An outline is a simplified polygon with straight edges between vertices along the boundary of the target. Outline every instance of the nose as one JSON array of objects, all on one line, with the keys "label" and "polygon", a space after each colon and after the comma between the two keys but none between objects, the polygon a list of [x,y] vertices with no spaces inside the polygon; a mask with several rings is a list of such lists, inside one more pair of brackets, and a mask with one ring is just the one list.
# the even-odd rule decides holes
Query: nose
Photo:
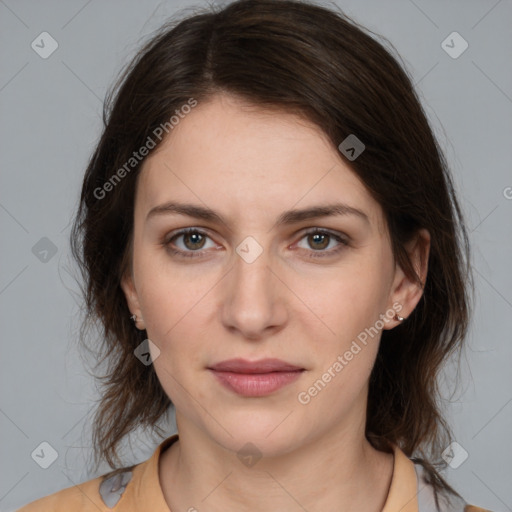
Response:
[{"label": "nose", "polygon": [[282,330],[288,321],[288,311],[286,305],[286,287],[278,276],[278,268],[271,268],[272,258],[268,250],[264,250],[254,260],[243,253],[235,253],[233,267],[225,278],[225,288],[222,305],[222,323],[229,330],[248,340],[261,340]]}]

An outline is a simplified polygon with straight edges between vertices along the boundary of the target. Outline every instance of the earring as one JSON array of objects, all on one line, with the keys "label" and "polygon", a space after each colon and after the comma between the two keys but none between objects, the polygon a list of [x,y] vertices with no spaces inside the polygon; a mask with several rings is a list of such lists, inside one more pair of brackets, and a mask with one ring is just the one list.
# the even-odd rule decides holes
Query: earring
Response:
[{"label": "earring", "polygon": [[395,314],[394,319],[400,322],[402,322],[404,319],[404,317],[402,317],[396,313]]},{"label": "earring", "polygon": [[130,316],[130,319],[135,323],[137,321],[137,317],[136,314],[132,314],[134,315]]}]

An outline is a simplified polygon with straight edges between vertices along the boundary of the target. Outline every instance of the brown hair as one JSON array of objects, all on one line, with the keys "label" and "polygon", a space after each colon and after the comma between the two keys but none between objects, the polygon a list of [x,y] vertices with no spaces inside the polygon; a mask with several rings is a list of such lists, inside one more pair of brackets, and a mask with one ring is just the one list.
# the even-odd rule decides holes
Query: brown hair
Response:
[{"label": "brown hair", "polygon": [[440,455],[451,436],[442,415],[437,376],[444,360],[462,343],[468,326],[470,270],[468,238],[447,165],[406,71],[374,35],[343,14],[317,5],[287,0],[240,0],[221,8],[204,11],[165,25],[136,55],[106,99],[104,114],[104,130],[87,168],[71,237],[72,251],[82,270],[87,314],[83,327],[97,318],[101,321],[103,344],[96,348],[96,357],[108,362],[102,397],[95,417],[93,438],[96,460],[104,459],[114,467],[119,442],[137,426],[154,428],[171,404],[159,382],[152,365],[142,365],[132,352],[147,337],[134,327],[119,280],[130,265],[135,190],[140,161],[100,198],[98,191],[132,156],[170,116],[193,98],[200,103],[220,91],[235,95],[257,106],[298,114],[317,124],[336,148],[351,133],[365,144],[365,150],[356,160],[347,162],[384,210],[395,259],[409,277],[417,278],[403,246],[422,228],[429,230],[432,239],[424,294],[411,316],[395,329],[384,331],[369,387],[366,435],[375,448],[389,451],[391,442],[398,445],[409,456],[416,456],[433,464],[442,463]]}]

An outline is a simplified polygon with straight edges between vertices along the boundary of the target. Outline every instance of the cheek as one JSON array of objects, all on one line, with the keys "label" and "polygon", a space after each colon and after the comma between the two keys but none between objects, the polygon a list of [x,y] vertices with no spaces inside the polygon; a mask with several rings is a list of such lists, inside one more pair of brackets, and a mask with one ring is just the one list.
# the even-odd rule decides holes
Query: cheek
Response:
[{"label": "cheek", "polygon": [[313,358],[314,364],[297,397],[299,403],[306,406],[309,414],[323,417],[326,423],[339,421],[348,414],[350,410],[363,402],[362,398],[366,391],[368,382],[378,351],[381,334],[381,327],[380,315],[385,313],[387,295],[384,291],[386,282],[376,265],[361,272],[348,272],[339,274],[340,279],[330,281],[325,293],[312,295],[313,289],[309,289],[311,300],[321,313],[320,317],[327,328],[322,328],[323,335],[318,335],[318,321],[303,322],[302,330],[310,341],[310,348]]},{"label": "cheek", "polygon": [[183,350],[187,347],[191,350],[195,350],[199,332],[205,320],[202,318],[208,305],[209,298],[198,284],[187,282],[188,286],[182,286],[181,280],[175,278],[171,281],[162,276],[155,280],[150,279],[146,280],[146,290],[141,299],[141,307],[144,314],[144,319],[148,336],[155,341],[162,351],[172,349]]},{"label": "cheek", "polygon": [[197,268],[193,265],[181,265],[173,264],[169,256],[163,248],[152,248],[149,241],[142,240],[134,256],[134,267],[136,282],[140,285],[138,291],[139,300],[148,334],[152,334],[156,340],[164,341],[167,336],[172,334],[179,326],[191,316],[197,316],[197,306],[208,299],[208,291],[215,283],[204,271],[199,278]]},{"label": "cheek", "polygon": [[318,279],[297,281],[297,293],[324,324],[323,337],[324,342],[330,340],[339,348],[356,338],[358,334],[375,325],[380,315],[385,313],[388,302],[389,290],[389,275],[384,265],[373,258],[364,260],[362,257],[359,262],[334,269],[333,273]]},{"label": "cheek", "polygon": [[155,363],[155,369],[164,388],[171,398],[176,397],[181,393],[179,383],[186,383],[189,374],[204,367],[207,347],[211,345],[211,328],[208,332],[213,309],[212,302],[215,291],[215,283],[219,280],[209,273],[202,272],[200,278],[194,266],[177,266],[148,255],[145,261],[141,258],[139,262],[139,273],[137,277],[141,285],[139,296],[148,338],[158,346],[160,354]]},{"label": "cheek", "polygon": [[202,388],[190,378],[205,366],[205,345],[208,338],[204,331],[205,317],[209,301],[208,288],[203,289],[204,281],[191,279],[175,272],[172,277],[165,271],[154,266],[146,266],[151,269],[140,276],[144,281],[144,288],[140,300],[148,337],[158,346],[160,353],[154,364],[155,371],[164,390],[179,411],[188,411],[192,414],[195,408],[191,406],[189,393],[193,392],[194,398],[200,401],[204,399]]}]

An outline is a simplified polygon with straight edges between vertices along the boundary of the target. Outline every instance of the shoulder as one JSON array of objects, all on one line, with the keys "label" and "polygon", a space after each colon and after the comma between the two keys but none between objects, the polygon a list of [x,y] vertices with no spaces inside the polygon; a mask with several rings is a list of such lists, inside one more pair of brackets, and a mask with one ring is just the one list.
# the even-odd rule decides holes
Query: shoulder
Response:
[{"label": "shoulder", "polygon": [[112,512],[113,507],[117,505],[124,493],[128,484],[133,480],[133,469],[137,466],[131,466],[133,467],[120,469],[90,480],[64,489],[48,496],[40,498],[20,508],[15,512],[44,512],[48,511],[57,512],[68,512],[71,510],[74,512]]},{"label": "shoulder", "polygon": [[417,486],[418,512],[492,512],[492,511],[469,504],[455,491],[451,492],[436,485],[438,477],[432,473],[418,461],[414,460],[414,467],[417,477]]},{"label": "shoulder", "polygon": [[139,510],[152,510],[152,512],[169,512],[160,484],[158,470],[160,454],[173,443],[178,440],[177,433],[161,442],[149,459],[129,467],[119,468],[94,479],[66,488],[60,491],[32,502],[17,510],[16,512],[125,512],[135,512]]}]

